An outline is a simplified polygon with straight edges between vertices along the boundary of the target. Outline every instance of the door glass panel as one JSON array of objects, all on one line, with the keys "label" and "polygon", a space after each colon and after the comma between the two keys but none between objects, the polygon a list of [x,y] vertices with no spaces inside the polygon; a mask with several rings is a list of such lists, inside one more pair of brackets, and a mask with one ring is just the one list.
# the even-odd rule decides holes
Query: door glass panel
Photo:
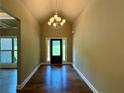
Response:
[{"label": "door glass panel", "polygon": [[1,51],[0,54],[0,63],[11,63],[12,61],[12,52],[10,51]]},{"label": "door glass panel", "polygon": [[12,50],[12,39],[10,38],[1,38],[1,50]]},{"label": "door glass panel", "polygon": [[52,55],[55,56],[60,56],[61,55],[60,52],[60,41],[55,40],[57,41],[52,41]]},{"label": "door glass panel", "polygon": [[14,63],[17,63],[17,51],[14,51]]},{"label": "door glass panel", "polygon": [[17,50],[17,38],[14,38],[14,50]]}]

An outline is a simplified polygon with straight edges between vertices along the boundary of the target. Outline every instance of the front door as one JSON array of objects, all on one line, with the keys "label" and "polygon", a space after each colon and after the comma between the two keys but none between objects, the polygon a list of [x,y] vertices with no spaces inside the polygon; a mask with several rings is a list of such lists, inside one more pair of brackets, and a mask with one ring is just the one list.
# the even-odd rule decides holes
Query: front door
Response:
[{"label": "front door", "polygon": [[51,50],[50,54],[51,58],[51,64],[62,64],[62,39],[51,39],[50,42],[50,49],[51,47],[50,51]]}]

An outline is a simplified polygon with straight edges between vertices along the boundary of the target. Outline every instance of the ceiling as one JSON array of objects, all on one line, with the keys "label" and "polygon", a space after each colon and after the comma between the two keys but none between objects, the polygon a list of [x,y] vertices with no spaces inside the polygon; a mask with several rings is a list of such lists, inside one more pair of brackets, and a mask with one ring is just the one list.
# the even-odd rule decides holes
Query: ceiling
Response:
[{"label": "ceiling", "polygon": [[0,29],[7,29],[5,28],[9,29],[7,28],[11,29],[17,27],[17,20],[13,17],[1,10],[0,11]]},{"label": "ceiling", "polygon": [[[53,13],[55,13],[56,8],[59,12],[60,16],[62,16],[66,18],[69,22],[73,22],[80,14],[84,9],[87,4],[87,1],[89,0],[57,0],[57,3],[56,0],[21,0],[21,1],[30,12],[41,22],[42,22],[47,19],[51,16],[52,16]],[[56,6],[57,4],[57,8]]]}]

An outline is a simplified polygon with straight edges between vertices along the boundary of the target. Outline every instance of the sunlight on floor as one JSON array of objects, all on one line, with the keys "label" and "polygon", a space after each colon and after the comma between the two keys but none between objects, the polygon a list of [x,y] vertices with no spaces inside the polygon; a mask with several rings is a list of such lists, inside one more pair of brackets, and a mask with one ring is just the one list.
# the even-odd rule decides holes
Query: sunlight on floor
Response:
[{"label": "sunlight on floor", "polygon": [[17,77],[17,70],[15,69],[0,69],[0,93],[16,93]]}]

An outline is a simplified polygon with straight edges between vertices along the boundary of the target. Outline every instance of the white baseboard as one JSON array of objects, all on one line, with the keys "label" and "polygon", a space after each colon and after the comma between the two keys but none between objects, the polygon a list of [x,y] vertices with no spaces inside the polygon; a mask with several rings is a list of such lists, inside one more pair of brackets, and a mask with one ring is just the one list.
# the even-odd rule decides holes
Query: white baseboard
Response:
[{"label": "white baseboard", "polygon": [[85,82],[93,92],[94,93],[99,93],[97,89],[89,82],[86,78],[74,64],[73,65],[73,66],[76,71]]},{"label": "white baseboard", "polygon": [[41,62],[41,65],[50,65],[50,62]]},{"label": "white baseboard", "polygon": [[[50,65],[52,63],[48,62],[41,62],[41,65]],[[72,62],[62,62],[63,65],[72,65]]]},{"label": "white baseboard", "polygon": [[66,65],[72,65],[72,62],[64,62],[61,64]]},{"label": "white baseboard", "polygon": [[36,67],[35,68],[27,78],[19,85],[17,85],[17,90],[21,90],[31,78],[36,72],[39,68],[41,64],[40,64]]}]

